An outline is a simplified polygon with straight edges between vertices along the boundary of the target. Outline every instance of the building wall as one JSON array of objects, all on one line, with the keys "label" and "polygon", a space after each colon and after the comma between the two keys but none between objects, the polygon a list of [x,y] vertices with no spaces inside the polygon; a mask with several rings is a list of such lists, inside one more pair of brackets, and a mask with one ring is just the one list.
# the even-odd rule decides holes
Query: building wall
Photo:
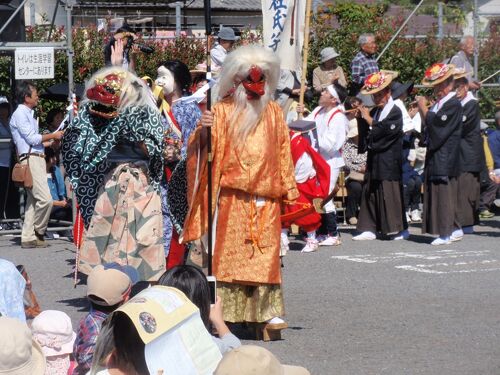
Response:
[{"label": "building wall", "polygon": [[[55,0],[35,0],[33,1],[27,1],[24,8],[25,20],[26,26],[31,26],[35,24],[45,24],[51,22],[57,1]],[[60,26],[66,26],[66,13],[64,5],[59,4],[58,10],[56,16],[55,25]],[[34,6],[32,7],[31,2]]]}]

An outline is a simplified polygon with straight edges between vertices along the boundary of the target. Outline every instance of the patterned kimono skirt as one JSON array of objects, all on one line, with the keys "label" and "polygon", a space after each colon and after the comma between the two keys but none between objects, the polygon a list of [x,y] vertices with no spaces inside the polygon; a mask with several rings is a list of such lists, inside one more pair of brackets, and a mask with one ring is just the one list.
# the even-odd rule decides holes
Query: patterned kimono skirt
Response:
[{"label": "patterned kimono skirt", "polygon": [[81,247],[79,269],[84,273],[89,274],[92,268],[99,264],[115,262],[124,265],[130,265],[137,269],[140,280],[157,281],[165,270],[165,260],[162,237],[162,216],[160,195],[149,184],[147,174],[147,163],[140,161],[119,164],[108,173],[100,190],[92,218]]}]

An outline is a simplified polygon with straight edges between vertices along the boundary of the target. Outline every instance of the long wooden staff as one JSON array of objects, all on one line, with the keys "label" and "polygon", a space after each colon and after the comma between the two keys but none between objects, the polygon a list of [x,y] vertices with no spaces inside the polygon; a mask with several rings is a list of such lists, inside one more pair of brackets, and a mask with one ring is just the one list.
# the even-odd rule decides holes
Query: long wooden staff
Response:
[{"label": "long wooden staff", "polygon": [[[212,231],[213,220],[212,213],[212,161],[213,159],[212,154],[211,131],[211,127],[206,127],[207,135],[207,160],[208,176],[207,180],[208,202],[207,201],[208,216],[208,275],[212,276],[212,242],[213,244]],[[211,78],[211,57],[210,53],[211,49],[211,33],[212,29],[211,22],[211,7],[210,0],[204,0],[205,22],[207,45],[207,72],[206,77],[209,82]],[[211,88],[207,92],[207,110],[211,111]]]},{"label": "long wooden staff", "polygon": [[[299,101],[299,104],[304,105],[304,95],[306,87],[307,64],[308,60],[310,32],[310,19],[312,3],[312,0],[306,0],[306,13],[304,35],[303,58],[302,64],[301,85]],[[303,115],[302,113],[299,113],[299,119],[302,119]]]},{"label": "long wooden staff", "polygon": [[482,84],[495,76],[500,73],[500,70],[497,71],[488,77],[484,79],[480,82]]}]

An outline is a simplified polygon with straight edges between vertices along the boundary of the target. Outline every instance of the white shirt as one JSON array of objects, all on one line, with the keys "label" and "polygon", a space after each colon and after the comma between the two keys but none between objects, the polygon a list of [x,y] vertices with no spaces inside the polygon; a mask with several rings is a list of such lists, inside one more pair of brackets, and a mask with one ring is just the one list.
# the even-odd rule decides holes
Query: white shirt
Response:
[{"label": "white shirt", "polygon": [[311,114],[305,120],[315,121],[318,137],[319,147],[313,146],[330,166],[332,168],[340,168],[345,165],[341,152],[341,148],[345,142],[349,125],[349,121],[346,116],[342,113],[342,108],[338,106],[326,112],[322,107],[315,108]]},{"label": "white shirt", "polygon": [[413,123],[412,119],[409,114],[402,100],[398,99],[396,99],[395,101],[394,99],[394,104],[401,110],[403,118],[403,132],[405,133],[407,132],[415,129],[415,125]]},{"label": "white shirt", "polygon": [[212,48],[210,52],[211,58],[211,66],[212,70],[216,71],[220,69],[228,53],[222,45],[219,44]]},{"label": "white shirt", "polygon": [[44,147],[42,143],[42,136],[39,132],[39,128],[38,121],[33,116],[34,111],[23,104],[20,104],[10,119],[10,127],[13,139],[17,149],[18,154],[24,154],[29,152],[30,145],[32,147],[31,152],[38,153],[44,153]]},{"label": "white shirt", "polygon": [[457,94],[453,91],[452,91],[446,95],[446,96],[439,100],[434,104],[430,110],[431,111],[435,113],[437,113],[443,106],[447,101],[456,95]]}]

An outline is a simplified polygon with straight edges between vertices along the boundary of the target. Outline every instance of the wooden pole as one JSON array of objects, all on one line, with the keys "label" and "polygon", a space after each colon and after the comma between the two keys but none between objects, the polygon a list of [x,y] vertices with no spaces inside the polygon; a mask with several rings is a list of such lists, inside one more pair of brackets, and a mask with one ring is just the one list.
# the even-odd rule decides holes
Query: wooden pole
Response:
[{"label": "wooden pole", "polygon": [[[208,200],[207,204],[208,216],[208,266],[207,272],[210,277],[212,274],[212,245],[213,241],[212,234],[213,219],[212,214],[212,154],[211,131],[211,127],[206,127],[207,137],[207,166],[208,170],[207,183]],[[207,80],[211,80],[211,57],[210,53],[211,47],[211,17],[210,0],[204,0],[205,21],[207,44],[207,72],[206,76]],[[207,92],[207,110],[211,111],[211,88]]]},{"label": "wooden pole", "polygon": [[[304,95],[306,88],[307,63],[308,62],[310,31],[310,19],[312,3],[312,0],[306,0],[306,13],[304,35],[303,57],[302,64],[301,85],[299,101],[299,104],[304,105]],[[302,119],[303,115],[302,113],[299,113],[299,119]]]}]

